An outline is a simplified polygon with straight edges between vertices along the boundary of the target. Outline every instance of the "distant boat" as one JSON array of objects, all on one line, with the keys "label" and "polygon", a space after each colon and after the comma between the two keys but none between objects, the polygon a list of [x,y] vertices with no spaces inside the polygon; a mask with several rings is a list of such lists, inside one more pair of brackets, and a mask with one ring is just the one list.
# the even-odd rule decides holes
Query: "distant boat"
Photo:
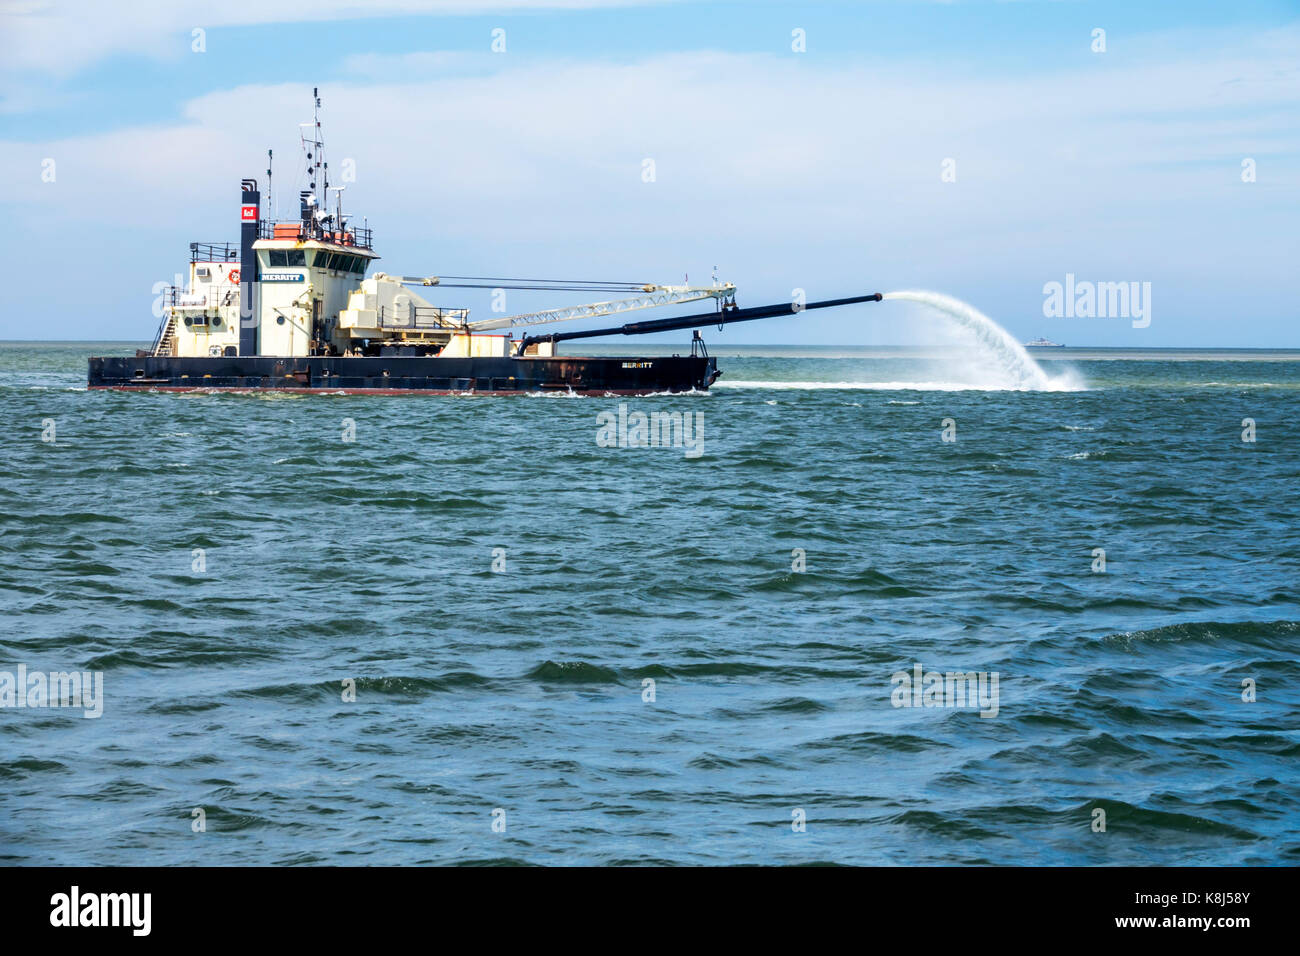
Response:
[{"label": "distant boat", "polygon": [[1064,347],[1062,343],[1057,343],[1042,337],[1040,337],[1024,343],[1025,347],[1051,347],[1053,348]]}]

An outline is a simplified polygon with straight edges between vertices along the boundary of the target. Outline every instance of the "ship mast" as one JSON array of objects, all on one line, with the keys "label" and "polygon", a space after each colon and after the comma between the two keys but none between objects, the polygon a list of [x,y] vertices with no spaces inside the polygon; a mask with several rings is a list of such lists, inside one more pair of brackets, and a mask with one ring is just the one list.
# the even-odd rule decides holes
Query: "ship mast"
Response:
[{"label": "ship mast", "polygon": [[[309,189],[301,192],[300,197],[304,204],[304,213],[307,204],[312,207],[312,220],[318,219],[324,207],[322,200],[323,191],[319,185],[323,180],[327,189],[327,165],[324,161],[324,148],[319,111],[321,103],[317,88],[313,87],[313,121],[309,124],[305,123],[299,124],[301,145],[305,158]],[[311,126],[310,138],[302,128]],[[305,202],[310,196],[310,203]]]},{"label": "ship mast", "polygon": [[[318,87],[313,87],[313,119],[310,125],[312,132],[310,139],[305,132],[300,132],[301,144],[306,160],[306,169],[309,181],[309,190],[303,191],[299,198],[310,196],[313,223],[334,218],[338,220],[331,231],[343,233],[341,199],[342,187],[331,187],[323,137],[322,125],[319,116],[321,101]],[[331,215],[328,203],[330,190],[338,192],[335,213]],[[310,124],[302,123],[300,131]]]}]

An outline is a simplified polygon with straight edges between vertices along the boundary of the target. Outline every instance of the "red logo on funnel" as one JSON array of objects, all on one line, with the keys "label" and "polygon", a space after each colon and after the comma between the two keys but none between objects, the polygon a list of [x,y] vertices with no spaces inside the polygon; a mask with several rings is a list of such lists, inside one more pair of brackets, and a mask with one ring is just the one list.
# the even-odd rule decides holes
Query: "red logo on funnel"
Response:
[{"label": "red logo on funnel", "polygon": [[241,210],[240,215],[241,221],[256,221],[258,218],[258,207],[255,205],[241,205]]}]

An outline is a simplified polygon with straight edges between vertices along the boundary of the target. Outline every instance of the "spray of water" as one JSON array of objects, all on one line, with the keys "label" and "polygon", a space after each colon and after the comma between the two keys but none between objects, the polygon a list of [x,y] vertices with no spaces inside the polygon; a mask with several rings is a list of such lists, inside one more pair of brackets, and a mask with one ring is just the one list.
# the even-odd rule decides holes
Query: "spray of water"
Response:
[{"label": "spray of water", "polygon": [[1049,390],[1072,389],[1079,387],[1078,382],[1068,377],[1054,378],[1046,373],[1015,338],[993,320],[969,304],[950,296],[931,291],[903,290],[883,294],[885,300],[908,300],[923,304],[935,310],[964,334],[964,338],[972,340],[979,353],[978,361],[986,370],[996,372],[1008,387],[1029,390]]}]

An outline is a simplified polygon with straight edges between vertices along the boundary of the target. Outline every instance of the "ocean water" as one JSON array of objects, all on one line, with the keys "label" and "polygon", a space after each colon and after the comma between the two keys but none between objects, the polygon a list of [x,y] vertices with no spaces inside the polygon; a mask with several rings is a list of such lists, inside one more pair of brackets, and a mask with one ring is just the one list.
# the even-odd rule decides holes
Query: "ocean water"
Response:
[{"label": "ocean water", "polygon": [[[84,391],[85,356],[123,352],[123,344],[0,344],[0,670],[102,672],[102,717],[69,708],[0,708],[0,859],[11,864],[402,864],[439,863],[1300,864],[1300,362],[1285,354],[1093,357],[1038,353],[1055,389],[972,388],[951,357],[863,349],[714,349],[725,376],[709,394],[626,399],[128,394]],[[681,448],[600,447],[597,416],[626,402],[629,410],[700,413],[698,457]],[[997,708],[896,706],[894,674],[924,671],[998,674]]]}]

